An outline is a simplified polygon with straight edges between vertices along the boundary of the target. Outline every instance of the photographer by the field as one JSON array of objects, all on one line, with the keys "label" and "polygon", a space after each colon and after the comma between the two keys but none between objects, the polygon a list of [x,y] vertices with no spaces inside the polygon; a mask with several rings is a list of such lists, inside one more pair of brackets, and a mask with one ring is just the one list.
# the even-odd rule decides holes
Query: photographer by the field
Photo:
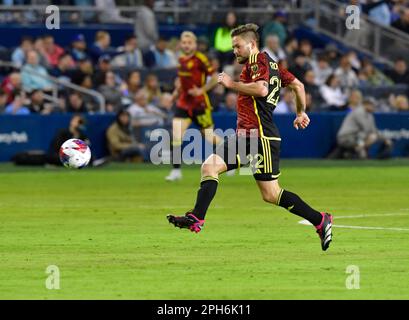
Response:
[{"label": "photographer by the field", "polygon": [[375,120],[373,113],[375,110],[375,102],[373,98],[369,98],[364,100],[362,105],[349,113],[344,119],[340,129],[337,134],[337,144],[342,158],[352,158],[357,157],[360,159],[368,159],[368,149],[376,143],[381,143],[381,147],[376,156],[381,159],[389,158],[392,151],[393,144],[391,140],[383,136],[376,127]]}]

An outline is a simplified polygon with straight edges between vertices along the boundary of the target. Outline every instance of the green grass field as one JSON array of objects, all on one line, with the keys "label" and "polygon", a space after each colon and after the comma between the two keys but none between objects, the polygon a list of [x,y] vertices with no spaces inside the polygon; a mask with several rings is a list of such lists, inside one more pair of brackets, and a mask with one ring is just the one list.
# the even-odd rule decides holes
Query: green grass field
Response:
[{"label": "green grass field", "polygon": [[[198,235],[169,226],[165,217],[168,212],[183,213],[194,205],[200,173],[197,166],[185,168],[183,182],[165,183],[164,178],[170,168],[145,165],[109,165],[102,168],[79,171],[64,169],[18,168],[6,163],[0,166],[0,262],[0,299],[409,299],[409,160],[394,160],[385,162],[282,161],[280,185],[299,194],[314,207],[334,213],[334,224],[347,227],[334,227],[334,241],[327,252],[323,253],[313,227],[299,224],[300,218],[263,202],[252,176],[222,177],[216,197],[208,213],[205,229]],[[60,290],[46,290],[46,267],[55,264],[60,270]],[[357,265],[360,271],[360,289],[350,290],[346,288],[346,270],[348,265]],[[349,226],[372,227],[368,229],[353,229]]]}]

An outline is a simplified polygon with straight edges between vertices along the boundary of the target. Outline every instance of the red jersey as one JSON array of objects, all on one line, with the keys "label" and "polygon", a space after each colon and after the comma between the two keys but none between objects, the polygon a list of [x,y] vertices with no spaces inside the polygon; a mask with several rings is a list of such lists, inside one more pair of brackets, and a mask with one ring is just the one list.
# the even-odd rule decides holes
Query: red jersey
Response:
[{"label": "red jersey", "polygon": [[179,58],[178,75],[181,85],[179,96],[177,103],[177,107],[188,111],[205,109],[206,108],[211,108],[207,94],[195,97],[189,94],[187,91],[195,86],[199,88],[205,85],[208,76],[213,74],[214,70],[206,56],[199,52],[195,52],[191,57],[182,56]]},{"label": "red jersey", "polygon": [[237,129],[246,129],[246,136],[257,129],[259,133],[259,136],[272,139],[280,140],[278,129],[273,121],[273,112],[278,102],[280,95],[280,88],[288,86],[295,78],[290,72],[285,69],[280,67],[266,52],[261,52],[250,56],[248,60],[244,66],[240,76],[240,82],[247,83],[263,80],[269,84],[268,95],[265,97],[257,97],[245,95],[239,93],[237,105]]}]

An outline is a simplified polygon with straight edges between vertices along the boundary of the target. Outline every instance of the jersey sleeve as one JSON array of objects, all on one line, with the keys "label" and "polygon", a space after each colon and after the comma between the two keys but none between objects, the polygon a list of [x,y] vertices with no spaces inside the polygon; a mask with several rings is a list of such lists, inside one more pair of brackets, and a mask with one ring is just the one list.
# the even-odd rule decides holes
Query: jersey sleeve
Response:
[{"label": "jersey sleeve", "polygon": [[264,54],[259,53],[254,55],[250,55],[248,62],[248,70],[250,77],[251,81],[256,82],[262,80],[269,82],[269,73],[268,62]]},{"label": "jersey sleeve", "polygon": [[207,76],[212,75],[215,71],[208,58],[203,54],[199,52],[197,52],[196,55],[199,60],[200,60],[201,64],[201,68],[206,75]]},{"label": "jersey sleeve", "polygon": [[290,72],[286,69],[279,66],[279,73],[281,81],[281,87],[286,87],[295,80],[295,76]]}]

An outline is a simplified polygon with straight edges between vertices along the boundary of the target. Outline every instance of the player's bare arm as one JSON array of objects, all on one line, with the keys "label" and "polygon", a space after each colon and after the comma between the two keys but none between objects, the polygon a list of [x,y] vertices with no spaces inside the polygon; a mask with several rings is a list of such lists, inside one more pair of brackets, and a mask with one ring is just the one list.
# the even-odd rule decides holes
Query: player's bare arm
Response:
[{"label": "player's bare arm", "polygon": [[248,83],[233,81],[231,77],[223,72],[218,75],[218,82],[228,89],[236,91],[242,94],[251,96],[260,97],[264,97],[268,95],[268,84],[266,81],[262,80],[254,82]]},{"label": "player's bare arm", "polygon": [[188,91],[189,94],[193,96],[200,96],[209,91],[213,89],[218,83],[218,78],[216,74],[213,74],[209,80],[205,85],[201,87],[197,87],[195,86]]},{"label": "player's bare arm", "polygon": [[293,123],[294,127],[298,130],[299,128],[304,129],[309,125],[310,121],[310,120],[307,114],[305,113],[306,99],[305,89],[303,83],[297,79],[294,79],[289,85],[288,87],[295,93],[296,99],[296,106],[297,110],[296,114],[296,118]]},{"label": "player's bare arm", "polygon": [[176,101],[179,95],[181,88],[180,78],[178,77],[177,77],[174,82],[174,87],[175,87],[173,92],[172,93],[172,97],[173,101]]}]

